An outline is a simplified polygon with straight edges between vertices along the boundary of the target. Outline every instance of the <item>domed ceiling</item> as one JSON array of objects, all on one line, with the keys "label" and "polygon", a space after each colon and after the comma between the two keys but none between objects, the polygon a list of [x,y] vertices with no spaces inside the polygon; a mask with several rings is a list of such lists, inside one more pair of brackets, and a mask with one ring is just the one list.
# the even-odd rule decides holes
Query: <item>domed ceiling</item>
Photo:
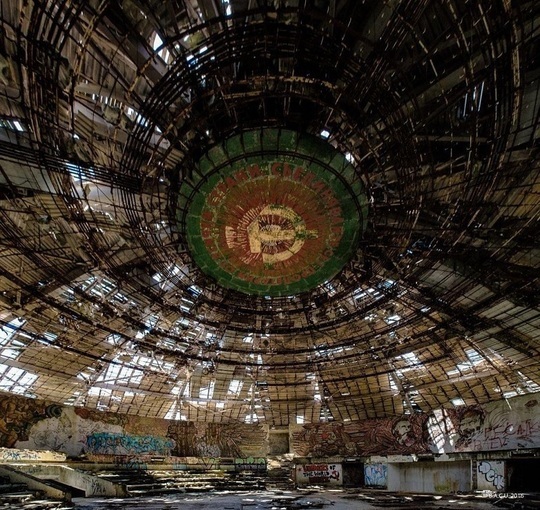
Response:
[{"label": "domed ceiling", "polygon": [[534,2],[423,0],[284,0],[115,0],[18,2],[6,0],[0,13],[0,390],[100,410],[184,420],[260,422],[275,426],[333,420],[348,421],[478,403],[540,390],[539,231],[539,6]]},{"label": "domed ceiling", "polygon": [[255,295],[294,295],[314,288],[337,274],[354,254],[365,225],[367,199],[361,180],[343,155],[314,137],[300,136],[292,131],[265,129],[257,131],[249,131],[227,140],[224,145],[212,148],[199,162],[193,176],[181,183],[179,197],[181,223],[195,262],[222,286]]}]

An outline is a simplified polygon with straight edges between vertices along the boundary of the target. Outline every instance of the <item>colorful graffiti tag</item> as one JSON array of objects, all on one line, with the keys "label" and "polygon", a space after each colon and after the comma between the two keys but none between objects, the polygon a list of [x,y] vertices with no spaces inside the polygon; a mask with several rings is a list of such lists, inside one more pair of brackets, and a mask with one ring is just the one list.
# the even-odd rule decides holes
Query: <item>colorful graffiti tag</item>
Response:
[{"label": "colorful graffiti tag", "polygon": [[[0,395],[0,447],[34,450],[52,450],[75,456],[85,453],[91,455],[154,455],[214,459],[227,458],[234,459],[263,458],[269,453],[269,429],[259,424],[202,423],[160,420],[148,420],[137,417],[60,406],[47,402],[8,395]],[[504,450],[540,447],[540,398],[536,395],[523,395],[515,398],[479,406],[465,406],[435,410],[429,414],[417,414],[345,423],[332,422],[291,426],[289,430],[291,451],[296,456],[318,458],[384,455],[403,455]]]},{"label": "colorful graffiti tag", "polygon": [[478,489],[483,490],[492,490],[501,491],[505,489],[505,465],[504,461],[479,461],[477,467],[477,479]]},{"label": "colorful graffiti tag", "polygon": [[370,464],[365,464],[364,469],[365,486],[382,487],[386,487],[388,482],[388,477],[387,464],[383,463],[374,463]]},{"label": "colorful graffiti tag", "polygon": [[261,457],[259,458],[250,457],[248,458],[235,458],[234,463],[235,471],[250,471],[261,472],[266,471],[267,467],[266,462],[266,458]]},{"label": "colorful graffiti tag", "polygon": [[125,455],[153,454],[154,455],[170,455],[175,443],[171,439],[153,436],[134,436],[122,434],[108,433],[93,433],[87,437],[87,453],[98,454]]}]

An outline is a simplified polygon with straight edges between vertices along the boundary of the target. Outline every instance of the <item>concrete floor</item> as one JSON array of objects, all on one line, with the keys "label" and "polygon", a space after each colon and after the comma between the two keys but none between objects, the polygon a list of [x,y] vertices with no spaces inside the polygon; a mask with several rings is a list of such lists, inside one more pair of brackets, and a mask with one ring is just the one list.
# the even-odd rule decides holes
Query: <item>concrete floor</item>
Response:
[{"label": "concrete floor", "polygon": [[393,510],[411,509],[456,510],[491,510],[498,507],[475,496],[456,496],[402,495],[389,493],[341,491],[318,492],[310,491],[280,492],[212,493],[190,494],[177,494],[165,496],[150,496],[143,498],[115,499],[91,498],[74,498],[76,510],[119,510],[123,509],[136,510],[216,510],[295,510],[319,508],[329,510],[371,510],[383,508]]}]

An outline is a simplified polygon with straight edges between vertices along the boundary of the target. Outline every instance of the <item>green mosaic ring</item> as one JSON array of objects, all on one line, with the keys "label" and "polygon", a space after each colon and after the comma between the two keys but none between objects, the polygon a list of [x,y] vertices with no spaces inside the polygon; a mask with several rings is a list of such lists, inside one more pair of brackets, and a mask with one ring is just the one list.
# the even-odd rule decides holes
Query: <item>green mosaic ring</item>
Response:
[{"label": "green mosaic ring", "polygon": [[364,186],[353,167],[341,153],[319,138],[287,130],[267,129],[242,133],[211,149],[198,163],[192,177],[182,182],[178,200],[179,221],[186,236],[193,259],[204,273],[214,278],[221,286],[253,295],[270,296],[289,296],[310,290],[335,276],[351,258],[366,227],[367,200]]}]

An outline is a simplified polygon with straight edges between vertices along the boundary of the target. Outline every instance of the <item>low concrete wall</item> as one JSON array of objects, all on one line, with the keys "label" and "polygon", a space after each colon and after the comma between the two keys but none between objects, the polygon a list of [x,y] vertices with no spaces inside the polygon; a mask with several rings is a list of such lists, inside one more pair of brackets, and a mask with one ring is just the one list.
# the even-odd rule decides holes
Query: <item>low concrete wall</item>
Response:
[{"label": "low concrete wall", "polygon": [[471,465],[470,461],[454,461],[452,462],[431,462],[393,463],[388,463],[388,490],[393,491],[432,493],[443,493],[470,492],[472,488],[471,485]]},{"label": "low concrete wall", "polygon": [[45,450],[33,450],[10,448],[0,448],[0,463],[25,462],[62,462],[66,461],[66,455],[63,453]]},{"label": "low concrete wall", "polygon": [[127,492],[123,486],[89,473],[79,471],[69,467],[61,465],[33,465],[31,466],[18,466],[23,472],[37,478],[44,478],[57,480],[61,483],[84,491],[86,497],[102,496],[111,497],[123,497],[127,496]]},{"label": "low concrete wall", "polygon": [[43,493],[49,498],[70,501],[71,499],[71,494],[61,489],[53,487],[33,475],[25,473],[8,466],[0,466],[0,475],[9,478],[12,483],[17,483],[26,484],[29,489],[35,491],[39,491]]},{"label": "low concrete wall", "polygon": [[316,464],[297,464],[295,468],[295,477],[297,485],[306,485],[310,484],[315,485],[342,485],[343,481],[342,470],[342,465],[335,463],[318,463]]}]

